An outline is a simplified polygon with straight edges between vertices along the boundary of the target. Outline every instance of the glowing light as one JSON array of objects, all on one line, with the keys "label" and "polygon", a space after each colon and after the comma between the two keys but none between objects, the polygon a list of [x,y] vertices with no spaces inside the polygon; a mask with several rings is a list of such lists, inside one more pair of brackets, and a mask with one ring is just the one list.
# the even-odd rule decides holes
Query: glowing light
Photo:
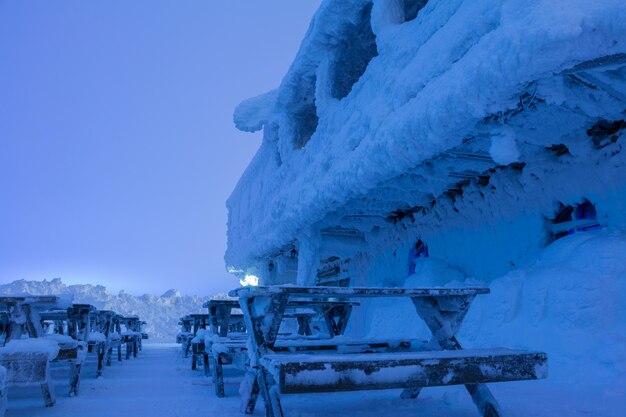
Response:
[{"label": "glowing light", "polygon": [[259,281],[258,277],[254,275],[248,274],[242,279],[240,279],[240,284],[243,286],[258,286]]}]

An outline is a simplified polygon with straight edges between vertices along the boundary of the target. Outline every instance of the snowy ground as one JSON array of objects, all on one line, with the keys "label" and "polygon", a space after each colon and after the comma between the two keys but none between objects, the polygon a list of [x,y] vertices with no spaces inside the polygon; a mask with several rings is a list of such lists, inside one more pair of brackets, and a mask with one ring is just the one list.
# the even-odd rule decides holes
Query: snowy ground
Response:
[{"label": "snowy ground", "polygon": [[[141,417],[167,416],[178,417],[240,416],[237,391],[239,378],[234,372],[226,374],[226,399],[215,398],[210,380],[204,377],[202,370],[190,371],[190,359],[182,359],[178,345],[168,344],[146,344],[139,358],[107,367],[102,378],[95,380],[93,362],[87,363],[79,397],[68,398],[65,374],[56,374],[57,404],[51,408],[44,408],[38,388],[12,389],[6,417],[114,417],[126,415]],[[284,396],[285,414],[289,417],[340,416],[352,415],[365,416],[378,416],[391,412],[398,417],[479,416],[465,391],[459,387],[425,389],[418,400],[400,400],[398,390]],[[508,417],[549,416],[580,416],[615,417],[624,415],[626,385],[588,386],[585,381],[573,381],[567,386],[547,380],[527,382],[491,384],[492,390]],[[255,415],[265,415],[261,401]]]}]

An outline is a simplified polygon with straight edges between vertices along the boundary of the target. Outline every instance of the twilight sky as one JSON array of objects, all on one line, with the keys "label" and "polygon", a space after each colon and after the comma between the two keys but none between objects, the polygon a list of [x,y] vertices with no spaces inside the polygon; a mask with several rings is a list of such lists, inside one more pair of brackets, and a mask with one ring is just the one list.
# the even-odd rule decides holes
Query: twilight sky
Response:
[{"label": "twilight sky", "polygon": [[65,283],[99,283],[114,291],[122,289],[134,294],[161,293],[170,288],[203,295],[234,288],[239,282],[225,271],[223,257],[226,244],[226,200],[257,148],[261,137],[236,131],[231,115],[238,102],[276,87],[287,70],[320,0],[168,0],[47,1],[25,0],[0,0],[0,284],[23,278],[37,280],[61,277]]}]

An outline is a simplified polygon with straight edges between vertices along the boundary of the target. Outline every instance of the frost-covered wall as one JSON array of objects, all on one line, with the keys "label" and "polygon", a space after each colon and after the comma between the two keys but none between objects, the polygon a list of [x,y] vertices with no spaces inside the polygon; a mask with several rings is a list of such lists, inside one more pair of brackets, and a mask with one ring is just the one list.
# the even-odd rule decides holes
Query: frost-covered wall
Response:
[{"label": "frost-covered wall", "polygon": [[[565,0],[534,2],[511,0],[444,1],[380,0],[324,0],[313,20],[291,67],[278,89],[240,104],[235,113],[236,127],[249,132],[263,129],[263,143],[229,199],[227,267],[257,273],[265,283],[315,283],[317,271],[340,258],[340,276],[352,275],[352,284],[380,282],[379,263],[399,275],[406,262],[406,253],[418,237],[427,240],[431,254],[463,269],[466,274],[488,280],[531,258],[548,243],[546,223],[560,204],[577,204],[585,198],[594,203],[604,226],[623,227],[626,222],[621,214],[626,180],[622,150],[626,102],[626,10],[622,0],[596,2]],[[486,264],[478,261],[483,256],[494,260]]]}]

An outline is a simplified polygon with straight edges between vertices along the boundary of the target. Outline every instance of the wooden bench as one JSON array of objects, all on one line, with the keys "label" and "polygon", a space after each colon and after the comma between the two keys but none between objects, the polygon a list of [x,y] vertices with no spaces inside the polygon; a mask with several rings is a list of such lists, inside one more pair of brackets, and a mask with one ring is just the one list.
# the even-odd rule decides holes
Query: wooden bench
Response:
[{"label": "wooden bench", "polygon": [[132,315],[134,316],[120,316],[119,320],[119,324],[125,327],[125,330],[121,332],[122,341],[126,346],[126,359],[128,359],[132,356],[136,358],[140,349],[142,334],[140,331],[141,323],[138,316]]},{"label": "wooden bench", "polygon": [[[423,387],[459,384],[464,385],[481,415],[485,417],[498,417],[502,415],[498,404],[485,383],[545,378],[547,374],[547,358],[545,353],[502,349],[465,350],[455,337],[474,298],[480,294],[488,294],[489,290],[484,288],[358,288],[285,286],[281,287],[246,287],[231,291],[230,296],[240,296],[240,304],[247,322],[247,328],[252,329],[250,351],[251,362],[245,381],[241,387],[243,412],[252,413],[259,393],[264,399],[267,417],[283,417],[280,394],[403,388],[401,398],[416,398]],[[293,300],[318,300],[325,297],[342,300],[366,297],[407,297],[411,299],[418,315],[428,327],[432,335],[431,339],[422,345],[414,346],[418,351],[343,352],[330,350],[313,353],[297,347],[279,353],[278,331],[286,309]]]},{"label": "wooden bench", "polygon": [[188,315],[181,318],[178,323],[181,327],[181,331],[177,335],[177,343],[181,343],[181,349],[185,358],[189,356],[190,345],[191,339],[194,337],[193,332],[193,319]]},{"label": "wooden bench", "polygon": [[52,407],[55,403],[55,397],[49,369],[50,359],[49,354],[45,352],[29,352],[18,352],[6,353],[0,352],[0,365],[6,369],[6,387],[16,387],[38,385],[41,387],[44,402],[46,407]]},{"label": "wooden bench", "polygon": [[97,350],[98,358],[98,367],[97,376],[101,376],[104,362],[108,366],[112,365],[113,350],[117,351],[117,358],[118,362],[122,362],[122,339],[119,333],[120,328],[118,320],[120,315],[111,310],[99,310],[95,312],[91,326],[92,332],[89,337],[89,351]]},{"label": "wooden bench", "polygon": [[547,358],[545,353],[502,349],[480,349],[474,350],[375,353],[297,354],[270,354],[261,358],[261,365],[282,394],[388,389],[396,388],[417,389],[433,386],[477,384],[522,380],[542,379],[547,376]]},{"label": "wooden bench", "polygon": [[197,337],[201,330],[206,330],[209,324],[209,314],[195,313],[193,314],[189,314],[186,318],[190,323],[190,331],[185,340],[186,344],[184,351],[185,357],[188,357],[190,352],[192,353],[191,364],[191,369],[195,371],[197,363],[197,358],[202,355],[201,351],[203,351],[202,345],[204,344],[204,338],[200,337]]},{"label": "wooden bench", "polygon": [[[70,395],[76,394],[80,373],[80,358],[77,353],[78,347],[74,340],[68,337],[62,344],[57,340],[45,340],[42,324],[41,312],[53,309],[57,310],[57,315],[66,315],[66,309],[71,305],[68,300],[54,296],[7,296],[0,298],[0,304],[8,318],[8,324],[2,326],[6,328],[5,347],[0,349],[0,364],[6,368],[7,372],[6,379],[8,386],[35,385],[41,386],[46,406],[52,406],[55,401],[51,383],[49,369],[51,361],[70,363]],[[74,359],[64,359],[75,355]],[[64,355],[59,358],[60,351]]]}]

